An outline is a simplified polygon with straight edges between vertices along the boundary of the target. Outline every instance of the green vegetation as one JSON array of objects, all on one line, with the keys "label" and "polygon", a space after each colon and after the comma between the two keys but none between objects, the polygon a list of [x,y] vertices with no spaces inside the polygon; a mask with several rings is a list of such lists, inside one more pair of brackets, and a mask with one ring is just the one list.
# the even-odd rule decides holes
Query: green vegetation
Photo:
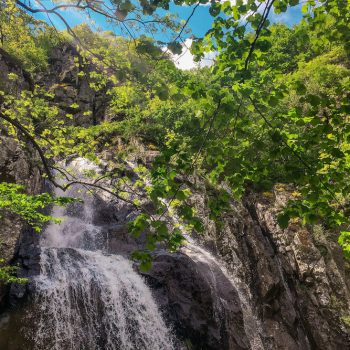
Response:
[{"label": "green vegetation", "polygon": [[[33,227],[35,231],[40,232],[44,224],[51,220],[59,224],[60,220],[49,215],[43,213],[40,211],[51,204],[62,205],[66,205],[72,202],[75,198],[66,197],[54,198],[47,193],[45,193],[33,196],[24,193],[24,187],[19,185],[2,182],[0,182],[0,218],[8,212],[10,212],[18,215],[24,219]],[[14,282],[19,283],[24,283],[28,280],[21,278],[15,276],[17,270],[17,266],[6,266],[6,262],[4,259],[0,259],[0,282],[6,283],[10,283]]]},{"label": "green vegetation", "polygon": [[[3,284],[10,283],[17,283],[22,284],[27,283],[27,279],[25,278],[20,278],[16,277],[16,273],[18,268],[15,266],[5,265],[7,266],[0,267],[0,283],[5,283]],[[4,264],[6,262],[2,259],[0,259],[0,264]]]},{"label": "green vegetation", "polygon": [[[85,25],[56,34],[49,26],[34,20],[13,4],[1,13],[0,22],[3,48],[19,60],[35,79],[36,73],[46,68],[50,49],[63,41],[76,42],[80,57],[76,62],[79,77],[87,77],[91,88],[109,96],[108,112],[105,121],[93,120],[88,126],[71,123],[81,106],[72,104],[69,112],[62,116],[52,101],[54,92],[43,91],[38,85],[30,92],[2,91],[1,118],[9,133],[15,136],[26,130],[25,138],[43,152],[42,158],[47,177],[55,184],[51,171],[52,160],[78,154],[96,161],[103,150],[113,151],[118,158],[126,156],[119,144],[127,145],[136,139],[160,152],[151,169],[140,166],[135,169],[140,177],[136,183],[117,172],[109,176],[120,178],[112,192],[128,201],[128,195],[120,183],[127,183],[135,190],[143,188],[156,209],[154,214],[143,209],[140,199],[132,202],[141,214],[130,224],[130,233],[136,236],[148,231],[146,251],[135,252],[135,258],[141,260],[143,269],[150,266],[150,253],[161,241],[171,250],[176,250],[183,240],[181,227],[201,232],[202,226],[188,200],[192,192],[185,184],[191,175],[199,176],[218,191],[208,202],[212,220],[218,218],[232,197],[241,198],[247,189],[268,192],[278,183],[291,184],[295,189],[295,194],[278,218],[281,228],[287,228],[290,219],[299,218],[302,224],[321,225],[327,229],[344,229],[338,239],[349,259],[350,233],[343,228],[349,226],[350,162],[350,59],[350,2],[346,0],[319,1],[309,0],[303,3],[304,20],[293,28],[280,24],[270,24],[268,17],[271,10],[278,14],[298,4],[298,0],[237,1],[233,4],[229,2],[210,2],[210,10],[215,22],[204,38],[197,39],[192,46],[192,52],[198,60],[208,52],[217,52],[216,62],[212,67],[185,71],[178,70],[158,43],[143,35],[131,40],[106,32],[96,33]],[[27,213],[27,209],[37,210],[36,199],[49,200],[45,197],[29,197],[24,211],[14,199],[12,209],[33,223],[33,213]],[[146,1],[140,4],[143,14],[152,15],[157,7],[168,8],[170,2],[164,1],[150,4]],[[122,2],[122,16],[111,20],[120,21],[135,10],[134,5]],[[178,52],[181,33],[168,46],[171,51]],[[169,215],[178,218],[178,225],[166,225]],[[169,18],[163,23],[170,29],[179,29]],[[232,196],[221,189],[223,183],[229,186]],[[194,5],[193,1],[179,1],[180,4]],[[90,111],[85,111],[86,120],[91,120]],[[15,19],[16,25],[6,19],[10,16]]]},{"label": "green vegetation", "polygon": [[350,316],[348,315],[344,316],[343,317],[342,315],[341,320],[347,327],[350,327]]},{"label": "green vegetation", "polygon": [[58,223],[60,221],[48,215],[45,215],[39,211],[52,204],[61,205],[66,205],[74,201],[74,198],[66,197],[53,198],[49,193],[45,193],[33,196],[23,193],[24,187],[19,185],[7,183],[0,183],[0,214],[6,210],[16,214],[22,217],[33,227],[35,231],[40,232],[40,231],[45,223],[51,220]]},{"label": "green vegetation", "polygon": [[50,50],[57,42],[57,36],[54,30],[44,23],[36,20],[32,17],[19,10],[14,1],[5,1],[0,4],[0,47],[6,51],[19,61],[28,72],[32,73],[46,68],[47,64],[48,54]]}]

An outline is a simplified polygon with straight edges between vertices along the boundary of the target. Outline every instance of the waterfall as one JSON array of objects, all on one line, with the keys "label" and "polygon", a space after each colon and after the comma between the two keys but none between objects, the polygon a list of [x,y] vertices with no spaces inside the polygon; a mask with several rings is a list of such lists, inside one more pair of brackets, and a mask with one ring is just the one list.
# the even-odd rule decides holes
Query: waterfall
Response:
[{"label": "waterfall", "polygon": [[[264,350],[265,348],[262,339],[263,330],[260,321],[254,312],[251,300],[251,294],[249,289],[245,282],[238,276],[238,272],[243,266],[237,255],[233,256],[234,261],[233,264],[234,268],[229,271],[225,266],[225,264],[207,250],[203,248],[199,242],[195,241],[187,231],[176,213],[172,212],[170,217],[174,224],[178,226],[186,240],[186,245],[180,250],[186,255],[191,258],[192,261],[206,266],[210,280],[209,282],[213,291],[214,295],[219,294],[217,289],[219,289],[222,282],[222,275],[228,283],[237,291],[242,309],[245,332],[247,336],[251,350]],[[216,307],[217,318],[221,320],[222,308],[220,304],[222,301],[220,297],[216,297],[217,304]],[[169,208],[170,206],[167,200],[163,199],[163,203]],[[135,165],[129,162],[129,165],[132,169]]]},{"label": "waterfall", "polygon": [[[47,227],[41,240],[40,273],[35,280],[35,303],[40,309],[38,324],[34,338],[36,350],[136,350],[174,350],[171,332],[167,328],[150,290],[141,276],[134,271],[131,262],[119,255],[109,255],[104,252],[105,241],[100,227],[93,225],[93,196],[81,186],[75,186],[67,195],[83,198],[83,203],[74,204],[67,209],[55,207],[52,215],[64,219],[60,225],[52,224]],[[70,165],[78,170],[79,176],[83,176],[81,170],[98,170],[94,165],[83,159],[77,159]],[[63,195],[58,188],[55,195]]]},{"label": "waterfall", "polygon": [[[223,302],[219,295],[219,288],[233,288],[237,291],[242,309],[244,326],[245,332],[248,338],[249,344],[251,350],[265,350],[262,338],[263,332],[261,324],[253,309],[250,290],[246,283],[239,277],[239,271],[243,266],[237,255],[233,256],[233,268],[229,271],[225,266],[225,264],[207,250],[203,248],[199,242],[194,240],[186,230],[183,224],[176,213],[172,211],[169,217],[177,227],[179,227],[186,240],[186,245],[180,250],[197,264],[204,265],[210,280],[209,283],[213,293],[216,297],[216,310],[217,318],[221,321],[223,312],[221,303]],[[169,209],[171,207],[167,199],[160,199]],[[132,170],[137,165],[129,161],[127,163]],[[146,185],[150,185],[150,179],[144,179]]]},{"label": "waterfall", "polygon": [[[262,338],[263,331],[259,320],[255,314],[250,299],[251,298],[249,288],[238,276],[238,270],[242,268],[242,264],[238,258],[239,257],[234,257],[234,270],[228,271],[223,263],[219,259],[215,257],[207,250],[201,247],[199,243],[194,241],[190,236],[186,235],[187,245],[181,250],[195,262],[200,263],[205,265],[210,273],[208,274],[211,279],[210,284],[214,290],[219,287],[222,280],[218,274],[218,270],[223,275],[228,283],[237,291],[242,309],[245,332],[248,338],[250,347],[251,350],[265,350],[261,336]],[[219,303],[216,307],[219,311],[221,307]],[[216,299],[220,302],[220,298]]]}]

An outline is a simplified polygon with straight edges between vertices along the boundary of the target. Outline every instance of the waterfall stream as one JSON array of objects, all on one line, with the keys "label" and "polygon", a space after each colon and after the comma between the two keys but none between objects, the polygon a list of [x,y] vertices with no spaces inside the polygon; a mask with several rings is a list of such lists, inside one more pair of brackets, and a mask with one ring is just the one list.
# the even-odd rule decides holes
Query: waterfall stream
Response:
[{"label": "waterfall stream", "polygon": [[[40,273],[35,282],[35,303],[40,306],[40,318],[38,322],[38,330],[35,334],[35,345],[37,350],[103,350],[170,350],[174,349],[171,333],[165,324],[149,289],[141,276],[134,271],[131,262],[119,255],[109,255],[104,252],[104,240],[101,228],[92,223],[93,205],[93,197],[83,187],[75,186],[68,195],[82,198],[84,203],[76,204],[67,209],[54,207],[52,215],[64,219],[60,225],[52,224],[47,227],[41,240]],[[77,169],[97,170],[94,165],[83,159],[77,159],[70,164]],[[61,195],[60,190],[56,190],[56,195]]]},{"label": "waterfall stream", "polygon": [[[211,286],[215,289],[220,283],[217,276],[220,277],[217,272],[218,270],[224,276],[228,283],[232,285],[235,289],[237,291],[242,309],[245,333],[247,334],[251,350],[264,350],[265,348],[262,341],[261,336],[263,332],[260,322],[254,313],[251,303],[249,290],[244,282],[239,278],[237,274],[228,271],[222,262],[221,262],[208,251],[202,247],[190,237],[186,235],[186,238],[188,243],[182,251],[195,262],[205,264],[210,272],[211,280]],[[242,265],[238,258],[235,258],[235,270],[237,271]],[[216,309],[220,309],[220,305],[218,305]],[[221,300],[218,297],[217,300]]]},{"label": "waterfall stream", "polygon": [[[154,263],[154,271],[142,276],[134,270],[132,262],[127,259],[130,250],[127,233],[120,229],[133,217],[133,209],[101,192],[91,191],[78,183],[65,192],[55,188],[55,195],[78,197],[83,202],[76,202],[66,207],[52,207],[52,216],[63,219],[61,224],[49,224],[40,238],[39,251],[36,244],[33,253],[33,275],[30,285],[28,303],[14,312],[10,311],[0,319],[0,349],[15,350],[124,350],[161,350],[208,349],[214,350],[239,349],[264,350],[263,330],[255,311],[249,289],[242,277],[241,271],[244,267],[238,256],[232,253],[232,266],[227,264],[217,256],[206,249],[186,231],[176,214],[171,216],[172,222],[182,229],[187,241],[177,254],[170,254],[160,248],[155,255],[162,258]],[[69,171],[73,171],[77,180],[88,181],[85,173],[101,172],[100,168],[81,157],[69,162]],[[158,305],[162,305],[165,314],[174,329],[166,327]],[[16,335],[20,328],[20,338]],[[145,283],[146,279],[153,290]]]}]

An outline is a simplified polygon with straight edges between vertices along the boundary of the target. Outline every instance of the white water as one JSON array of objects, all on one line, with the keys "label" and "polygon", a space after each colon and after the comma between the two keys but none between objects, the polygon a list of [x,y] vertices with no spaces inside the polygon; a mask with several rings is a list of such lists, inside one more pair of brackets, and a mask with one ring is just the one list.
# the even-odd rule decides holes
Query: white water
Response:
[{"label": "white water", "polygon": [[[255,316],[251,301],[251,295],[248,287],[244,281],[239,276],[239,269],[243,268],[243,265],[237,256],[232,257],[233,262],[229,272],[224,263],[204,248],[190,236],[180,221],[179,217],[175,213],[171,213],[171,218],[176,225],[180,228],[186,240],[186,246],[182,248],[182,252],[192,259],[193,261],[203,263],[207,266],[212,278],[211,284],[211,288],[215,290],[217,283],[215,269],[219,269],[236,291],[237,291],[240,302],[242,308],[244,327],[249,343],[251,350],[265,350],[261,337],[263,332],[259,319]],[[220,313],[221,306],[217,304],[217,312]],[[169,209],[170,207],[166,200],[163,200]]]},{"label": "white water", "polygon": [[247,286],[238,276],[238,270],[242,265],[238,258],[234,259],[235,269],[230,273],[222,263],[209,252],[203,248],[190,237],[186,235],[187,242],[188,242],[185,248],[182,251],[194,261],[204,263],[208,268],[211,273],[213,282],[211,284],[214,288],[216,284],[216,276],[215,267],[220,270],[237,292],[242,310],[244,326],[245,332],[248,338],[251,350],[264,350],[265,348],[261,338],[262,328],[258,319],[255,315],[251,305],[249,288]]},{"label": "white water", "polygon": [[[169,208],[170,218],[174,224],[178,226],[182,232],[186,240],[186,246],[182,248],[182,252],[192,259],[195,262],[199,262],[204,264],[207,266],[211,276],[211,287],[215,295],[217,291],[215,289],[218,283],[215,269],[220,270],[230,284],[237,291],[240,302],[242,308],[244,327],[249,343],[251,350],[264,350],[265,348],[261,337],[263,332],[262,327],[259,320],[254,313],[251,300],[251,294],[247,285],[239,276],[239,270],[244,268],[237,255],[231,258],[234,260],[229,272],[224,263],[204,248],[189,235],[181,221],[174,211],[173,212],[167,200],[163,199],[162,202]],[[217,299],[216,312],[216,317],[220,319],[221,315],[221,307]],[[128,164],[132,169],[137,165],[129,161]],[[146,185],[150,185],[150,179],[144,179]]]},{"label": "white water", "polygon": [[[36,350],[173,350],[172,336],[165,324],[149,289],[142,278],[134,271],[130,262],[121,256],[115,255],[107,255],[103,253],[104,241],[101,229],[92,223],[93,209],[93,197],[81,188],[76,188],[67,195],[81,196],[85,204],[77,205],[67,212],[61,208],[54,208],[52,214],[65,220],[59,225],[51,225],[45,230],[41,245],[41,273],[36,279],[36,290],[35,301],[40,307],[38,330],[35,335]],[[81,168],[91,170],[94,166],[85,160],[80,159],[73,164],[77,169]],[[56,195],[63,195],[58,190]]]}]

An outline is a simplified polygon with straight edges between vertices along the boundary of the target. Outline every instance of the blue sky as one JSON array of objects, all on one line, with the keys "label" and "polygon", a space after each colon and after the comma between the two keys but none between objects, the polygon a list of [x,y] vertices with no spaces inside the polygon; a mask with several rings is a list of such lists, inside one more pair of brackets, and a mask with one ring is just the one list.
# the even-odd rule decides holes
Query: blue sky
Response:
[{"label": "blue sky", "polygon": [[[102,15],[94,14],[92,18],[92,22],[81,12],[70,10],[60,12],[63,14],[70,26],[74,26],[89,21],[92,26],[96,28],[100,28],[104,30],[113,30],[117,34],[121,34],[120,28],[105,22],[105,19]],[[189,23],[189,26],[196,37],[202,37],[211,26],[213,18],[209,13],[209,6],[199,6],[195,12]],[[269,19],[273,22],[281,22],[291,26],[299,22],[302,17],[300,6],[292,7],[285,13],[277,15],[272,13]],[[180,19],[187,19],[192,11],[193,7],[185,6],[178,6],[171,4],[169,11],[171,13],[176,13]],[[64,25],[58,18],[51,14],[51,20],[58,29],[65,29]],[[171,39],[167,33],[166,33],[156,35],[156,40],[167,41]],[[49,0],[44,0],[43,2],[47,8],[53,7],[55,5]],[[48,21],[47,15],[43,14],[37,14],[36,18]],[[167,12],[162,10],[158,13],[164,15]],[[183,38],[187,38],[185,34]]]},{"label": "blue sky", "polygon": [[[209,13],[209,6],[199,6],[190,21],[189,25],[192,31],[195,36],[200,37],[204,35],[208,29],[210,29],[213,19],[213,18]],[[301,9],[301,5],[291,8],[285,13],[277,15],[273,13],[270,16],[270,20],[273,22],[278,22],[286,24],[291,26],[301,21],[302,16]],[[169,11],[178,14],[179,18],[186,19],[188,18],[192,11],[192,7],[184,7],[172,5]]]},{"label": "blue sky", "polygon": [[[182,38],[184,40],[183,53],[180,55],[173,55],[173,60],[180,69],[193,69],[199,65],[193,61],[193,57],[188,48],[190,47],[192,42],[189,38],[191,34],[201,38],[211,27],[214,18],[209,13],[209,6],[199,6],[189,21],[188,26],[193,31],[190,33],[183,33]],[[61,11],[68,24],[72,27],[82,23],[87,22],[91,25],[93,29],[112,30],[118,35],[128,34],[122,32],[120,26],[107,23],[105,19],[102,15],[95,14],[89,19],[83,12],[69,10]],[[287,10],[287,12],[278,15],[271,13],[269,18],[271,22],[280,22],[292,26],[300,21],[302,17],[301,6],[295,6]],[[170,8],[168,12],[177,14],[179,19],[187,20],[192,12],[193,7],[185,6],[182,7],[171,4]],[[173,39],[169,33],[158,33],[153,39],[165,42],[169,42]],[[215,57],[215,53],[209,53],[200,64],[200,66],[211,65]],[[63,23],[56,16],[51,16],[51,20],[58,30],[66,29]],[[42,0],[47,8],[55,6],[51,0]],[[47,15],[42,14],[37,14],[36,18],[48,21]],[[167,11],[161,10],[157,12],[163,16]]]}]

